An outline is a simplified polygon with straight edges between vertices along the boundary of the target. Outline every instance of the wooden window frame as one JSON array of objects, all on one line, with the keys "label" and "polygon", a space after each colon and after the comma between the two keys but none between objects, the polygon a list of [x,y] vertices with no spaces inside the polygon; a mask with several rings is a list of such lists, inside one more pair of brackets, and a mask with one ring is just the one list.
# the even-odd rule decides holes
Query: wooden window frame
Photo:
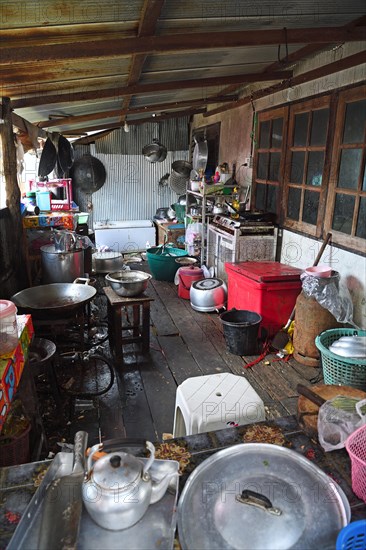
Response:
[{"label": "wooden window frame", "polygon": [[[283,180],[282,175],[284,173],[285,159],[285,146],[287,133],[288,119],[288,113],[289,109],[287,106],[283,106],[266,111],[260,112],[259,111],[255,138],[256,142],[253,163],[253,183],[251,203],[255,205],[256,189],[258,184],[269,186],[273,186],[278,188],[278,197],[276,213],[276,216],[279,221],[281,215],[282,189]],[[260,148],[259,145],[261,124],[268,121],[272,121],[279,118],[283,118],[282,137],[282,143],[281,148],[275,147]],[[260,179],[258,176],[258,155],[262,153],[279,153],[281,156],[280,161],[278,181],[266,179]],[[268,175],[269,164],[268,162],[267,169],[267,173]]]},{"label": "wooden window frame", "polygon": [[[333,242],[342,246],[348,249],[350,248],[362,253],[366,253],[366,239],[355,236],[356,227],[361,196],[366,198],[366,190],[362,191],[362,174],[365,169],[366,157],[366,130],[365,130],[363,143],[358,143],[343,145],[342,140],[343,136],[346,108],[349,103],[359,101],[366,98],[366,85],[365,85],[340,92],[338,97],[333,146],[331,168],[328,189],[328,197],[324,227],[324,232],[331,232]],[[362,147],[363,151],[361,164],[362,168],[359,177],[357,190],[345,188],[337,187],[340,166],[341,154],[344,149],[354,149]],[[336,197],[338,193],[353,196],[355,197],[355,207],[353,213],[351,235],[343,233],[332,228]]]},{"label": "wooden window frame", "polygon": [[[356,227],[361,197],[366,199],[366,190],[362,190],[362,181],[363,169],[360,173],[357,190],[337,187],[341,155],[341,151],[345,148],[363,148],[362,168],[366,170],[366,135],[362,144],[342,144],[346,107],[348,103],[361,100],[366,98],[366,85],[362,83],[351,86],[312,98],[308,98],[289,105],[285,105],[264,111],[258,113],[258,121],[256,133],[256,139],[258,144],[260,123],[284,116],[281,164],[278,186],[279,188],[277,210],[277,220],[283,228],[296,231],[307,236],[319,238],[328,232],[332,232],[332,242],[351,252],[366,255],[366,239],[355,236]],[[316,110],[327,106],[327,101],[329,108],[328,131],[326,140],[323,175],[320,193],[318,214],[316,226],[300,221],[292,220],[287,217],[287,211],[288,191],[291,186],[289,182],[291,167],[291,156],[294,148],[288,145],[293,142],[295,115],[311,108]],[[335,230],[332,226],[336,197],[338,193],[348,194],[357,197],[353,214],[351,235]],[[257,178],[258,153],[265,152],[256,146],[254,156],[251,203],[255,205],[257,183],[274,184]],[[313,186],[305,184],[306,164],[302,185],[292,184],[295,186],[311,190]],[[302,203],[304,199],[304,192],[302,191]]]},{"label": "wooden window frame", "polygon": [[[334,106],[331,95],[327,95],[319,98],[308,100],[290,106],[288,131],[286,143],[285,164],[285,171],[283,181],[283,189],[281,210],[283,215],[283,224],[285,228],[303,232],[311,236],[320,237],[322,233],[326,204],[326,200],[329,178],[331,157],[330,153],[331,149],[331,134],[332,122],[334,118]],[[303,212],[305,191],[310,191],[315,193],[319,193],[319,202],[317,220],[315,225],[299,220],[293,220],[287,216],[287,212],[289,191],[292,188],[301,189],[300,215],[302,217]],[[326,108],[329,109],[328,125],[326,133],[325,145],[317,146],[310,145],[310,134],[315,112]],[[319,151],[324,153],[324,162],[322,176],[322,181],[319,191],[316,187],[306,184],[309,153]],[[293,145],[295,130],[296,115],[303,113],[309,113],[310,117],[310,123],[308,123],[306,145],[304,146],[297,146]],[[295,152],[305,152],[305,160],[302,183],[294,183],[290,181],[292,164],[292,154]]]}]

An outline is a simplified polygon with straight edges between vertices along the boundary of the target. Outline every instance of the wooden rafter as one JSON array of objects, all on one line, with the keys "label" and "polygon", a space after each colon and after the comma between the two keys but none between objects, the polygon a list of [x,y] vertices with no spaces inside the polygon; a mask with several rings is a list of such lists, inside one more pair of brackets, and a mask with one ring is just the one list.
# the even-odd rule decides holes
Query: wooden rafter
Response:
[{"label": "wooden rafter", "polygon": [[9,64],[37,61],[49,61],[71,59],[96,59],[101,60],[111,57],[117,57],[135,54],[170,53],[186,51],[222,49],[269,45],[290,44],[347,42],[363,40],[365,36],[365,27],[359,27],[348,29],[333,27],[313,28],[279,29],[258,30],[223,32],[211,32],[183,34],[124,38],[119,41],[115,40],[103,40],[79,42],[76,49],[74,40],[60,44],[51,44],[31,47],[25,46],[15,48],[3,48],[1,58],[2,64]]},{"label": "wooden rafter", "polygon": [[[142,12],[139,24],[138,37],[151,36],[155,34],[157,23],[161,13],[162,8],[166,0],[145,0],[142,10]],[[141,76],[146,57],[146,53],[142,54],[133,54],[130,70],[127,82],[127,86],[137,84]],[[125,118],[132,98],[134,96],[130,95],[124,97],[122,104],[122,109],[124,112],[120,114]]]},{"label": "wooden rafter", "polygon": [[247,83],[261,81],[265,81],[284,80],[292,77],[292,71],[279,71],[271,73],[255,73],[197,79],[131,85],[123,88],[116,88],[102,89],[95,91],[78,92],[66,94],[55,94],[45,95],[39,94],[36,96],[27,97],[19,99],[14,99],[12,102],[14,109],[40,105],[77,102],[78,101],[84,102],[90,100],[95,100],[109,98],[116,98],[124,96],[139,94],[147,94],[156,92],[173,90],[178,89],[213,87],[223,86],[228,83]]},{"label": "wooden rafter", "polygon": [[298,75],[290,80],[283,82],[269,88],[255,92],[233,103],[211,110],[204,114],[205,117],[210,116],[250,103],[250,101],[261,98],[288,88],[314,80],[328,75],[337,72],[359,65],[366,63],[366,51],[360,52],[337,61]]},{"label": "wooden rafter", "polygon": [[224,97],[216,96],[209,99],[202,99],[181,101],[161,104],[156,104],[132,109],[124,108],[116,110],[105,111],[76,116],[72,116],[42,121],[36,124],[39,128],[61,127],[65,125],[91,121],[101,119],[101,118],[106,119],[121,116],[123,119],[126,114],[133,115],[150,112],[159,113],[171,109],[181,109],[187,107],[201,107],[211,103],[228,102],[237,100],[237,97],[231,96]]}]

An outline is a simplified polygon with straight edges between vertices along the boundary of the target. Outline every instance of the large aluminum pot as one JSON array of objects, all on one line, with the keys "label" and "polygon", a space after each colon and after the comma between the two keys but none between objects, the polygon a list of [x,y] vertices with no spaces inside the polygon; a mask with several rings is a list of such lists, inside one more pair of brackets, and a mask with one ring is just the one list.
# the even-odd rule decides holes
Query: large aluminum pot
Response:
[{"label": "large aluminum pot", "polygon": [[178,507],[178,531],[182,549],[246,549],[251,550],[320,549],[329,550],[335,548],[338,533],[350,520],[350,506],[341,488],[324,472],[316,465],[298,452],[274,444],[258,443],[245,443],[221,450],[202,462],[189,477],[181,494]]},{"label": "large aluminum pot", "polygon": [[41,249],[42,281],[43,284],[54,283],[71,283],[76,279],[83,276],[85,271],[84,266],[84,251],[83,249],[60,252],[57,251],[54,244],[42,246]]},{"label": "large aluminum pot", "polygon": [[216,278],[208,278],[193,282],[190,288],[190,302],[193,309],[200,312],[211,312],[219,310],[225,307],[227,296],[227,288],[226,284],[222,279]]}]

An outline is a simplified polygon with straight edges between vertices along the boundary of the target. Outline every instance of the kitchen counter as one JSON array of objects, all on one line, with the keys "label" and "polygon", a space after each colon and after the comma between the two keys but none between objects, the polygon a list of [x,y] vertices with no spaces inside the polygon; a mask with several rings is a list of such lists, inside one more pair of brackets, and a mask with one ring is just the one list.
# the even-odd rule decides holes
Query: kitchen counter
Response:
[{"label": "kitchen counter", "polygon": [[[279,444],[297,451],[319,466],[324,472],[340,485],[348,499],[351,509],[351,521],[362,519],[366,516],[366,504],[359,500],[354,494],[351,487],[350,461],[346,451],[342,450],[325,453],[318,443],[308,437],[300,428],[294,415],[277,419],[273,421],[237,427],[168,440],[161,444],[155,444],[158,452],[165,448],[169,454],[172,443],[185,448],[184,462],[181,462],[182,473],[179,480],[179,491],[181,492],[188,477],[195,468],[215,452],[221,449],[245,442],[259,441]],[[38,485],[43,473],[51,462],[44,461],[0,469],[0,481],[2,494],[0,501],[0,548],[5,548]],[[133,449],[138,456],[144,456],[144,449]],[[177,458],[166,454],[164,458]],[[128,452],[133,452],[129,447]]]}]

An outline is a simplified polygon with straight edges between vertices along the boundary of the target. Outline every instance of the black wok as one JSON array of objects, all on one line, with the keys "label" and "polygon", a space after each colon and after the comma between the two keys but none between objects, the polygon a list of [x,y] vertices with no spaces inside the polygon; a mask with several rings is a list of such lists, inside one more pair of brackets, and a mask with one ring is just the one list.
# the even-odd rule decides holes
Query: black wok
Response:
[{"label": "black wok", "polygon": [[39,319],[43,318],[56,317],[63,318],[75,314],[77,310],[90,301],[96,295],[96,289],[92,286],[74,283],[53,283],[37,286],[25,289],[13,295],[11,299],[17,307],[20,313],[28,313]]}]

